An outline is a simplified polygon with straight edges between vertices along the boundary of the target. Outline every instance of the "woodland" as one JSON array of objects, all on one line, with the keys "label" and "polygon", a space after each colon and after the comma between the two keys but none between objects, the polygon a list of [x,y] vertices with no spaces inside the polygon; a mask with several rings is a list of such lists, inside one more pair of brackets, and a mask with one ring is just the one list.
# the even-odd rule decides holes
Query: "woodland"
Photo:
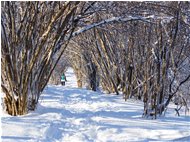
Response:
[{"label": "woodland", "polygon": [[10,2],[1,2],[1,86],[2,92],[6,95],[3,99],[3,105],[8,114],[13,115],[24,115],[31,111],[35,110],[44,89],[48,84],[60,84],[60,76],[69,67],[73,68],[77,80],[77,84],[79,88],[85,87],[90,90],[97,91],[101,90],[106,92],[111,95],[123,95],[123,99],[126,101],[130,98],[141,100],[144,105],[142,114],[144,118],[152,117],[155,119],[163,114],[171,102],[179,106],[174,110],[180,116],[179,110],[182,108],[189,112],[190,100],[190,2],[132,2],[111,2],[113,1],[99,2],[68,2],[47,1],[33,2]]}]

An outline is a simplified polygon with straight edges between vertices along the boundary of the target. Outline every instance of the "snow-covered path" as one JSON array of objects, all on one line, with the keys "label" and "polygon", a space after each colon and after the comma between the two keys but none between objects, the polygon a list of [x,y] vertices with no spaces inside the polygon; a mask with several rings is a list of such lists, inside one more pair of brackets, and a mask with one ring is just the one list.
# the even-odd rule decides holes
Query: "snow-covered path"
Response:
[{"label": "snow-covered path", "polygon": [[2,141],[5,142],[24,142],[28,141],[35,142],[55,142],[53,141],[62,142],[91,142],[98,141],[96,142],[117,141],[140,141],[169,140],[188,141],[190,137],[190,117],[188,116],[175,117],[171,110],[173,108],[168,109],[167,117],[156,120],[147,120],[142,118],[142,103],[134,100],[129,100],[125,103],[120,94],[119,96],[113,95],[108,95],[83,89],[78,89],[76,86],[76,79],[71,69],[70,69],[66,74],[68,82],[66,82],[66,86],[58,86],[48,85],[48,86],[43,93],[38,109],[34,112],[32,112],[25,116],[12,117],[5,114],[4,113],[1,119],[2,123]]}]

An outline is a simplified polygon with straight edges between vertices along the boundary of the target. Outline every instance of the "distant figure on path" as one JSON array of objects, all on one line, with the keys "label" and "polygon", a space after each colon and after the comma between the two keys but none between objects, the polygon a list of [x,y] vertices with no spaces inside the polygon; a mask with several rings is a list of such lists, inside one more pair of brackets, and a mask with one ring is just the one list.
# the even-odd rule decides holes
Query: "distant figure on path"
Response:
[{"label": "distant figure on path", "polygon": [[61,77],[61,82],[62,86],[65,86],[65,81],[67,81],[66,78],[65,74],[63,73]]}]

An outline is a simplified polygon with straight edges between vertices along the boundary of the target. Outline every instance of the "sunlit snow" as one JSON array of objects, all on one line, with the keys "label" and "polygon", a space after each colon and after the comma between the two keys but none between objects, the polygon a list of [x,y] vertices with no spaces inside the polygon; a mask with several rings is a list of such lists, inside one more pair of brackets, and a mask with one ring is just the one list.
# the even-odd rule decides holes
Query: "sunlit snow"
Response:
[{"label": "sunlit snow", "polygon": [[128,141],[152,141],[156,140],[160,141],[169,140],[188,141],[190,137],[190,117],[183,114],[183,112],[180,117],[175,116],[174,105],[168,108],[166,116],[154,120],[142,118],[143,107],[143,103],[136,100],[128,100],[126,103],[120,94],[119,96],[113,95],[103,94],[99,92],[95,92],[84,89],[78,89],[77,86],[75,77],[72,69],[69,69],[66,74],[67,78],[66,86],[62,86],[48,85],[42,95],[37,110],[25,116],[21,116],[13,117],[3,113],[1,118],[2,128],[2,134],[1,138],[3,142],[28,142],[26,141],[35,142],[87,142],[98,142],[117,141],[121,142]]}]

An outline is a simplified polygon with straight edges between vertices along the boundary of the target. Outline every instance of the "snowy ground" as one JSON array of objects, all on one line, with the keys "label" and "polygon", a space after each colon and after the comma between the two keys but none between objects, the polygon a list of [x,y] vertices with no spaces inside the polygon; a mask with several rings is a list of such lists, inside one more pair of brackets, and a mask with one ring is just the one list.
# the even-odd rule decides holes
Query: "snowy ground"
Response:
[{"label": "snowy ground", "polygon": [[90,142],[97,141],[95,142],[118,141],[122,142],[125,141],[173,141],[190,141],[190,117],[186,116],[176,117],[172,107],[168,109],[166,117],[155,120],[147,120],[141,117],[142,115],[142,103],[134,100],[129,100],[125,103],[121,96],[103,94],[83,89],[76,88],[76,80],[71,69],[66,74],[68,82],[66,82],[66,86],[57,86],[49,85],[43,93],[38,109],[34,112],[32,112],[25,116],[12,117],[2,113],[1,123],[2,127],[2,134],[1,138],[3,142],[24,142],[28,141],[35,142],[75,142]]}]

